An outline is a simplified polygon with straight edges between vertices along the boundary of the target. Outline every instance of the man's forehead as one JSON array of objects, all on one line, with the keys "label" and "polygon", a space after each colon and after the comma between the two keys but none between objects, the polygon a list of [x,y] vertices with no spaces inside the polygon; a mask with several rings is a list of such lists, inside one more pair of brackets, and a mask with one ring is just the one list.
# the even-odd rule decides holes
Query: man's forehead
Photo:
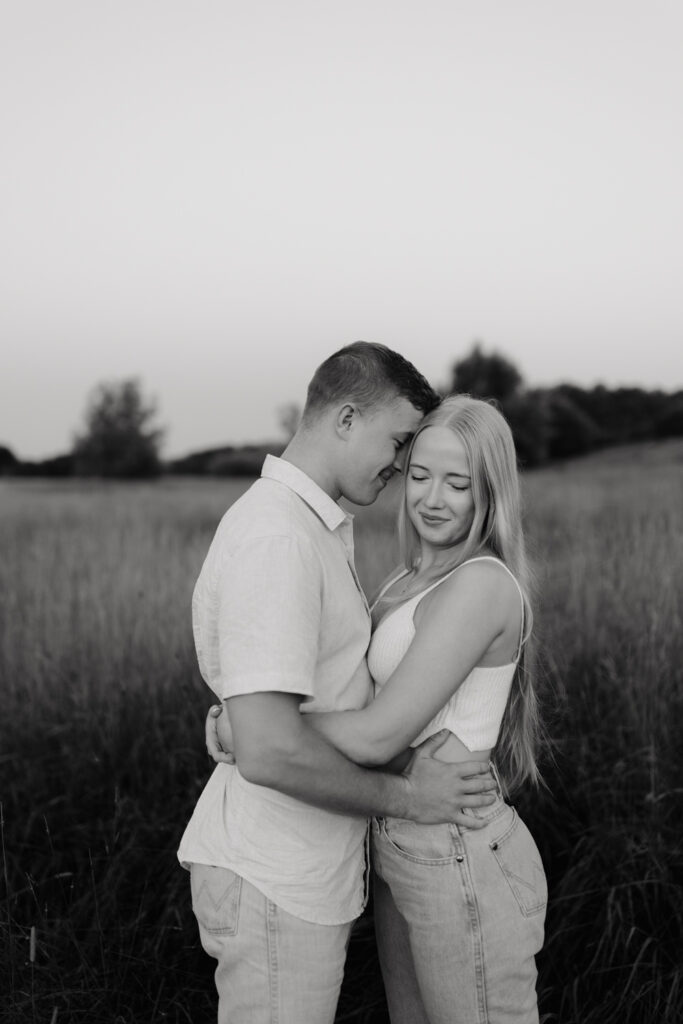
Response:
[{"label": "man's forehead", "polygon": [[411,434],[415,432],[424,417],[424,413],[418,409],[407,399],[402,396],[395,399],[387,408],[387,418],[391,425],[391,429],[399,433],[406,434]]}]

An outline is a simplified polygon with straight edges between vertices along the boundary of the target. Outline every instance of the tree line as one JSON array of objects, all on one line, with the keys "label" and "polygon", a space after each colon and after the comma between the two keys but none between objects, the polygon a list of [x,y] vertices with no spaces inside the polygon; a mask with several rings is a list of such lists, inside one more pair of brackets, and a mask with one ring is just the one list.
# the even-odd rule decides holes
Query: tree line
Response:
[{"label": "tree line", "polygon": [[494,400],[511,425],[521,465],[536,466],[547,462],[585,454],[595,449],[632,442],[683,436],[683,390],[670,393],[633,387],[608,388],[601,384],[587,389],[569,383],[543,388],[527,388],[516,366],[499,353],[486,354],[478,343],[470,353],[454,364],[449,393],[457,392]]},{"label": "tree line", "polygon": [[[601,384],[589,389],[566,383],[544,388],[529,388],[515,364],[498,352],[486,353],[478,342],[467,355],[453,364],[449,383],[443,394],[466,393],[495,402],[511,425],[521,465],[532,467],[618,444],[683,436],[683,390],[668,392],[631,387],[608,388]],[[258,475],[265,453],[281,454],[285,444],[283,440],[243,446],[226,446],[195,452],[182,458],[164,461],[160,455],[163,432],[157,421],[157,404],[144,396],[140,382],[134,378],[97,386],[89,398],[82,427],[69,452],[41,461],[20,461],[8,447],[0,445],[0,475],[148,479],[165,473],[199,475]],[[293,434],[297,421],[296,408],[291,403],[282,407],[280,419],[284,434]]]}]

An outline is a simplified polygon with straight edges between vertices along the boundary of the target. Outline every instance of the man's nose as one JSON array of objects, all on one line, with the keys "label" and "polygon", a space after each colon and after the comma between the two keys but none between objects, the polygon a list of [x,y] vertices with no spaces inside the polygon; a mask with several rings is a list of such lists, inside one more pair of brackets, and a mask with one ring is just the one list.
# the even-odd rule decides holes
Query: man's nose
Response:
[{"label": "man's nose", "polygon": [[396,474],[396,472],[400,473],[403,471],[405,459],[406,455],[404,449],[398,449],[395,453],[394,459],[392,463],[392,468]]}]

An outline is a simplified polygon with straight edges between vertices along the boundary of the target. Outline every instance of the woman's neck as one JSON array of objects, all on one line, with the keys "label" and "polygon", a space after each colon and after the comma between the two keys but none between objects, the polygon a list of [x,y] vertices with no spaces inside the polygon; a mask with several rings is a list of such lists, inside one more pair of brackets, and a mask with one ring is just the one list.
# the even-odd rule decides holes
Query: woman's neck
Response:
[{"label": "woman's neck", "polygon": [[416,575],[420,575],[437,570],[441,566],[449,566],[458,560],[459,555],[464,552],[466,544],[464,542],[460,544],[445,548],[436,548],[429,545],[422,544],[419,560],[415,568]]}]

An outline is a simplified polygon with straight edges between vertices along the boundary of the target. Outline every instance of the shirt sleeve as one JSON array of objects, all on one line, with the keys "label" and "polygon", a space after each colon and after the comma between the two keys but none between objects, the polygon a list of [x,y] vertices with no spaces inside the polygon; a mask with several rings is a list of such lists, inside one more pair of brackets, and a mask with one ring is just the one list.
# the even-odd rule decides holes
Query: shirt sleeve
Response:
[{"label": "shirt sleeve", "polygon": [[266,691],[289,692],[311,699],[315,694],[315,678],[318,656],[321,613],[322,574],[320,562],[311,548],[300,540],[285,535],[255,540],[227,559],[222,568],[218,617],[220,677],[217,683],[223,699],[233,696]]}]

